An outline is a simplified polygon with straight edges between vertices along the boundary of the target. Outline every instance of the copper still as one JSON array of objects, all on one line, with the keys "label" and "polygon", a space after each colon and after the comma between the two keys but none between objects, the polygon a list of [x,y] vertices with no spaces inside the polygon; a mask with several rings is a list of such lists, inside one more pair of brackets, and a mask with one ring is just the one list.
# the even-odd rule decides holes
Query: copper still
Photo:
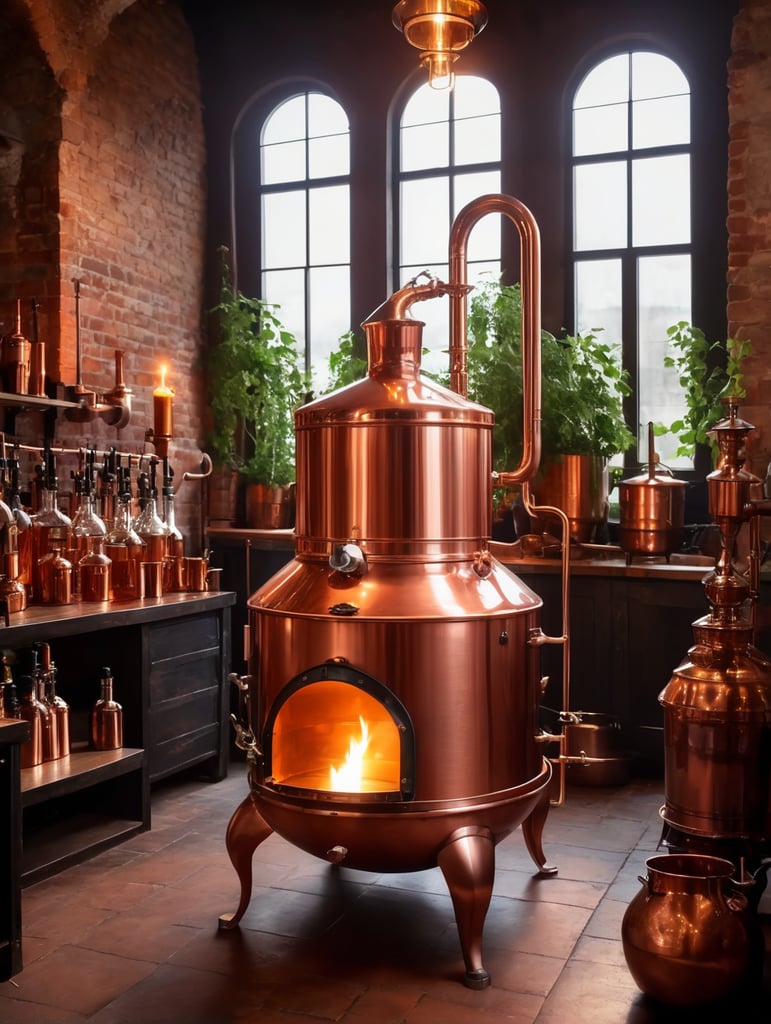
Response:
[{"label": "copper still", "polygon": [[[664,709],[665,772],[664,839],[670,848],[714,854],[733,861],[741,882],[752,883],[750,900],[758,902],[771,861],[771,662],[754,644],[759,575],[760,517],[771,513],[771,501],[751,498],[754,477],[743,469],[745,438],[753,427],[739,417],[737,399],[727,398],[727,417],[714,427],[720,451],[718,468],[707,477],[710,513],[721,533],[721,551],[715,569],[705,577],[704,586],[711,611],[693,624],[694,644],[658,698]],[[750,528],[749,560],[743,572],[735,566],[738,533],[747,522]]]},{"label": "copper still", "polygon": [[[520,464],[507,480],[529,481],[536,472],[540,455],[540,266],[538,228],[529,211],[512,197],[491,195],[471,202],[454,222],[450,242],[450,283],[419,277],[388,299],[365,323],[369,358],[368,377],[308,404],[297,412],[296,556],[248,600],[249,674],[237,680],[244,703],[244,719],[235,723],[239,743],[248,753],[250,792],[231,818],[226,845],[242,886],[238,910],[220,917],[220,927],[236,927],[251,898],[251,858],[258,844],[274,831],[295,845],[331,863],[377,872],[410,872],[440,866],[452,897],[469,988],[483,988],[491,982],[481,958],[482,932],[493,885],[495,845],[521,824],[528,849],[541,873],[551,873],[540,843],[549,805],[550,762],[543,755],[537,720],[541,690],[540,647],[551,640],[539,629],[541,599],[495,559],[489,549],[493,475],[491,471],[492,412],[466,399],[466,247],[469,231],[482,216],[495,211],[509,217],[519,230],[523,285],[523,363],[526,446]],[[451,297],[451,390],[420,376],[423,324],[410,316],[412,304],[440,296]]]}]

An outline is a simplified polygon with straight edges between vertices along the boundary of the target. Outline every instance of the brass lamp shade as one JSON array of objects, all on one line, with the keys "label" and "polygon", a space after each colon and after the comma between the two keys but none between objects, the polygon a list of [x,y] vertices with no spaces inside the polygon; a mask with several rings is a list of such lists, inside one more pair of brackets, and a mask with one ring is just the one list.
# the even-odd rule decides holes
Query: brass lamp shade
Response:
[{"label": "brass lamp shade", "polygon": [[487,24],[487,14],[484,4],[476,0],[399,0],[392,13],[393,24],[402,32],[409,43],[420,51],[421,63],[428,68],[429,84],[436,88],[451,87],[453,78],[453,65],[459,54]]}]

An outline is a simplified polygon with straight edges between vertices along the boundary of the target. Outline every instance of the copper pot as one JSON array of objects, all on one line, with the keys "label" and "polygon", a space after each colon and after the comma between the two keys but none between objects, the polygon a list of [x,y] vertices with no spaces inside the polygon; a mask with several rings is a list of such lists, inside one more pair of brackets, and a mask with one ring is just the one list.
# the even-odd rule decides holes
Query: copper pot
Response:
[{"label": "copper pot", "polygon": [[722,858],[693,854],[656,855],[646,861],[647,876],[639,879],[643,887],[631,901],[622,919],[622,946],[629,969],[638,987],[645,993],[663,1002],[683,1007],[705,1004],[727,996],[746,980],[755,959],[755,936],[745,896],[732,885],[733,863]]},{"label": "copper pot", "polygon": [[619,545],[627,554],[627,562],[632,554],[668,556],[683,545],[684,533],[686,483],[675,479],[669,470],[658,463],[654,448],[652,422],[649,427],[649,463],[647,471],[639,476],[623,480],[619,486],[620,516]]},{"label": "copper pot", "polygon": [[[609,506],[608,497],[609,488],[607,459],[594,455],[565,454],[557,456],[543,466],[534,484],[534,499],[539,506],[555,506],[565,512],[570,525],[570,539],[578,543],[598,542],[603,525],[607,524]],[[559,535],[560,528],[558,519],[546,512],[542,512],[535,518],[544,531]]]}]

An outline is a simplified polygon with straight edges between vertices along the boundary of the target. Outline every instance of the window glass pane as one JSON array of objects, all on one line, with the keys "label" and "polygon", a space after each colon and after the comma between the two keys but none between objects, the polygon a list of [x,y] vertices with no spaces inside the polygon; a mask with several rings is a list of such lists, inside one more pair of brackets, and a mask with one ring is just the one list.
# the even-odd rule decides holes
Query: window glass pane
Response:
[{"label": "window glass pane", "polygon": [[344,111],[338,102],[329,96],[322,93],[308,93],[308,136],[312,138],[328,135],[336,135],[347,134],[349,130],[348,121]]},{"label": "window glass pane", "polygon": [[576,332],[583,333],[597,329],[603,329],[602,339],[610,344],[621,345],[623,336],[622,329],[622,264],[620,259],[581,261],[575,265],[575,284]]},{"label": "window glass pane", "polygon": [[293,181],[304,180],[306,176],[306,146],[304,140],[261,147],[262,183],[266,185]]},{"label": "window glass pane", "polygon": [[[681,320],[691,321],[691,261],[688,255],[641,257],[638,262],[638,328],[640,461],[647,461],[647,422],[668,424],[682,415],[686,409],[676,370],[664,367],[664,357],[669,351],[667,329]],[[675,461],[673,455],[679,443],[670,434],[657,438],[656,445],[662,461],[671,468],[690,468],[690,460]]]},{"label": "window glass pane", "polygon": [[626,164],[618,160],[604,163],[581,166],[574,168],[574,204],[575,236],[574,246],[576,250],[588,250],[623,247],[627,243],[627,205]]},{"label": "window glass pane", "polygon": [[314,266],[333,263],[348,263],[350,258],[349,195],[349,186],[336,186],[311,190],[309,197],[310,264]]},{"label": "window glass pane", "polygon": [[634,160],[632,167],[633,191],[633,246],[689,243],[690,239],[690,160],[687,154]]},{"label": "window glass pane", "polygon": [[501,158],[501,147],[500,114],[455,121],[455,137],[454,160],[456,164],[474,164],[490,162],[499,162]]},{"label": "window glass pane", "polygon": [[449,184],[447,178],[434,178],[424,180],[403,182],[401,188],[401,243],[400,266],[445,259],[449,236]]},{"label": "window glass pane", "polygon": [[632,128],[633,148],[638,149],[669,145],[687,144],[690,140],[690,99],[686,96],[679,96],[633,102],[632,107]]},{"label": "window glass pane", "polygon": [[637,51],[632,54],[632,99],[636,100],[685,94],[690,92],[688,80],[678,65],[664,55],[643,51]]},{"label": "window glass pane", "polygon": [[335,135],[309,140],[308,148],[309,168],[309,177],[314,179],[349,174],[349,135]]},{"label": "window glass pane", "polygon": [[454,115],[456,119],[461,119],[486,114],[493,114],[500,112],[500,100],[498,92],[494,85],[486,79],[475,76],[460,75],[456,77],[454,91]]},{"label": "window glass pane", "polygon": [[265,269],[282,267],[303,266],[306,261],[306,211],[304,190],[264,195],[262,205],[262,264]]},{"label": "window glass pane", "polygon": [[449,162],[449,134],[447,121],[436,124],[430,124],[412,128],[402,129],[400,134],[401,152],[401,171],[408,171],[447,166]]},{"label": "window glass pane", "polygon": [[401,121],[402,127],[407,127],[438,122],[447,122],[449,118],[449,91],[432,89],[427,83],[420,87],[414,92],[405,106]]},{"label": "window glass pane", "polygon": [[[467,250],[467,258],[468,262],[489,259],[499,260],[501,252],[501,232],[502,218],[491,214],[479,219],[469,234]],[[500,172],[488,172],[478,174],[458,175],[455,180],[454,205],[453,217],[455,217],[466,204],[482,195],[500,193]],[[448,221],[446,228],[446,244],[448,243],[451,225]]]},{"label": "window glass pane", "polygon": [[573,119],[574,131],[573,151],[575,156],[621,151],[628,149],[628,105],[624,103],[575,110]]},{"label": "window glass pane", "polygon": [[306,134],[305,103],[305,95],[299,95],[280,104],[266,120],[263,127],[261,141],[264,145],[296,140],[305,138]]},{"label": "window glass pane", "polygon": [[282,323],[300,342],[303,352],[305,343],[305,272],[301,269],[281,271],[268,271],[262,274],[262,293],[265,300],[279,307],[277,314]]},{"label": "window glass pane", "polygon": [[310,328],[311,344],[310,363],[314,388],[318,391],[324,391],[328,385],[327,370],[328,355],[336,346],[339,338],[350,328],[350,269],[346,266],[314,268],[310,272]]},{"label": "window glass pane", "polygon": [[619,54],[604,61],[592,69],[586,76],[576,92],[573,107],[577,109],[616,103],[627,102],[629,98],[629,54]]}]

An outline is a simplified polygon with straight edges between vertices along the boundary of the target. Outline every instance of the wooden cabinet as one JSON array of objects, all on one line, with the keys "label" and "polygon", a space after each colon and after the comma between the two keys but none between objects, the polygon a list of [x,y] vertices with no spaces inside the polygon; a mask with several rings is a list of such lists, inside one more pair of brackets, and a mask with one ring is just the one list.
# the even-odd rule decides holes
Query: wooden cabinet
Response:
[{"label": "wooden cabinet", "polygon": [[[657,698],[694,642],[692,623],[708,614],[709,607],[701,580],[708,570],[669,566],[614,566],[579,563],[571,568],[569,623],[570,647],[569,710],[609,714],[619,719],[627,748],[634,757],[636,773],[663,777],[663,712]],[[507,566],[543,599],[542,626],[549,635],[561,634],[560,566],[542,560],[540,565],[511,562]],[[560,647],[546,647],[543,652],[543,667],[550,680],[543,702],[549,709],[562,710],[562,656]],[[768,628],[759,630],[758,646],[768,651]],[[767,583],[761,589],[760,621],[764,620]]]},{"label": "wooden cabinet", "polygon": [[[19,651],[38,641],[48,641],[58,672],[57,690],[70,706],[71,756],[21,771],[22,858],[21,875],[23,884],[34,882],[150,826],[150,783],[192,766],[210,781],[222,779],[227,773],[229,742],[227,674],[230,660],[230,611],[236,595],[225,592],[213,594],[171,594],[159,599],[100,606],[33,607],[12,617],[10,627],[2,630],[3,648]],[[124,747],[111,751],[93,751],[88,748],[89,712],[98,695],[102,666],[112,667],[115,699],[123,706]]]}]

